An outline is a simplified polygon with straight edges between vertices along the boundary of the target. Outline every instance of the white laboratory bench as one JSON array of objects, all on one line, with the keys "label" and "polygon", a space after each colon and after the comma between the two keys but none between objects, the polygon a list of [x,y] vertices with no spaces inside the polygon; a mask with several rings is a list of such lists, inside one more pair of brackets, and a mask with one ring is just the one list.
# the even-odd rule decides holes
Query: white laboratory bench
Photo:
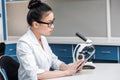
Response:
[{"label": "white laboratory bench", "polygon": [[[47,39],[49,43],[58,44],[74,44],[83,43],[84,41],[77,37],[53,37],[49,36],[48,38],[47,36]],[[92,40],[93,44],[96,45],[109,45],[120,46],[120,38],[111,38],[97,37],[85,37],[88,39]],[[17,37],[19,36],[11,36],[7,38],[9,39],[5,41],[6,43],[7,44],[16,43],[17,41],[20,37],[21,36]]]},{"label": "white laboratory bench", "polygon": [[95,66],[96,64],[96,68],[94,69],[90,69],[86,70],[88,69],[82,71],[81,73],[76,74],[72,76],[63,77],[59,78],[49,79],[47,80],[120,80],[120,64],[115,63],[117,64],[113,63],[115,64],[111,63],[96,63]]}]

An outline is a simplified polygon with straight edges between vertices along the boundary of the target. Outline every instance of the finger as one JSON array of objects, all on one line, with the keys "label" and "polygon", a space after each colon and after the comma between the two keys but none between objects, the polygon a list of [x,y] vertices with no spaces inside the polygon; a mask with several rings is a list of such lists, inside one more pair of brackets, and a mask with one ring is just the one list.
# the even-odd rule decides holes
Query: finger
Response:
[{"label": "finger", "polygon": [[81,69],[76,72],[77,73],[79,73],[83,70]]},{"label": "finger", "polygon": [[77,71],[80,66],[81,66],[84,61],[85,60],[81,60],[77,61],[71,66],[74,67],[75,70]]},{"label": "finger", "polygon": [[85,60],[82,59],[77,61],[76,62],[76,63],[74,64],[79,65]]},{"label": "finger", "polygon": [[74,69],[75,71],[77,67],[77,64],[73,64],[73,66],[72,64],[70,68]]},{"label": "finger", "polygon": [[80,72],[83,68],[84,64],[83,64],[76,70],[80,70]]},{"label": "finger", "polygon": [[78,73],[82,71],[83,67],[84,64],[83,64],[77,69],[76,73]]},{"label": "finger", "polygon": [[77,66],[77,70],[78,70],[83,67],[84,63],[84,61],[83,61]]},{"label": "finger", "polygon": [[83,66],[79,67],[79,69],[77,69],[76,73],[80,73],[83,69]]},{"label": "finger", "polygon": [[79,66],[83,64],[84,62],[84,60],[81,60],[77,65]]}]

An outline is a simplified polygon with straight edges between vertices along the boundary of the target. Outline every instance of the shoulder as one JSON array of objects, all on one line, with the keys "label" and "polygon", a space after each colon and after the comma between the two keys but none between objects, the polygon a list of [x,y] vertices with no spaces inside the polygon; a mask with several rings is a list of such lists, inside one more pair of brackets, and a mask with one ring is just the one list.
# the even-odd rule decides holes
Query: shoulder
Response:
[{"label": "shoulder", "polygon": [[29,29],[26,33],[19,38],[18,42],[24,41],[27,42],[31,42],[31,39],[33,39],[33,35],[34,36],[31,30]]},{"label": "shoulder", "polygon": [[27,45],[30,45],[31,43],[31,37],[30,39],[31,34],[30,34],[29,30],[22,36],[21,36],[17,42],[17,46],[23,45],[21,46],[25,45],[23,46]]},{"label": "shoulder", "polygon": [[27,33],[24,34],[24,35],[19,38],[18,42],[24,41],[27,42],[29,41],[29,37]]}]

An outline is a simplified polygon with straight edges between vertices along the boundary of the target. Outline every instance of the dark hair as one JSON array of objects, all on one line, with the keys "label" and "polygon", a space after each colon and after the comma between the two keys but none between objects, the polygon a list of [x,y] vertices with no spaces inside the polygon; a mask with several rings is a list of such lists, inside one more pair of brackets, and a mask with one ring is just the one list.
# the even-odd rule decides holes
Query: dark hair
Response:
[{"label": "dark hair", "polygon": [[43,16],[45,12],[52,11],[52,8],[46,4],[42,2],[40,1],[42,0],[30,0],[29,4],[28,5],[29,13],[28,11],[27,17],[27,21],[30,26],[31,26],[33,21],[39,22],[42,18],[42,16]]}]

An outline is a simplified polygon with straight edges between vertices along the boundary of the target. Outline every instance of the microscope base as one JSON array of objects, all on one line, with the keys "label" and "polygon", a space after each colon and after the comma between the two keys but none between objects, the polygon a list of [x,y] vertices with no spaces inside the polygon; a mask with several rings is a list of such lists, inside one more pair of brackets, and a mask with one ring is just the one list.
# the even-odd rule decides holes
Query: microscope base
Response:
[{"label": "microscope base", "polygon": [[93,62],[86,62],[83,67],[83,69],[95,69],[96,67]]}]

